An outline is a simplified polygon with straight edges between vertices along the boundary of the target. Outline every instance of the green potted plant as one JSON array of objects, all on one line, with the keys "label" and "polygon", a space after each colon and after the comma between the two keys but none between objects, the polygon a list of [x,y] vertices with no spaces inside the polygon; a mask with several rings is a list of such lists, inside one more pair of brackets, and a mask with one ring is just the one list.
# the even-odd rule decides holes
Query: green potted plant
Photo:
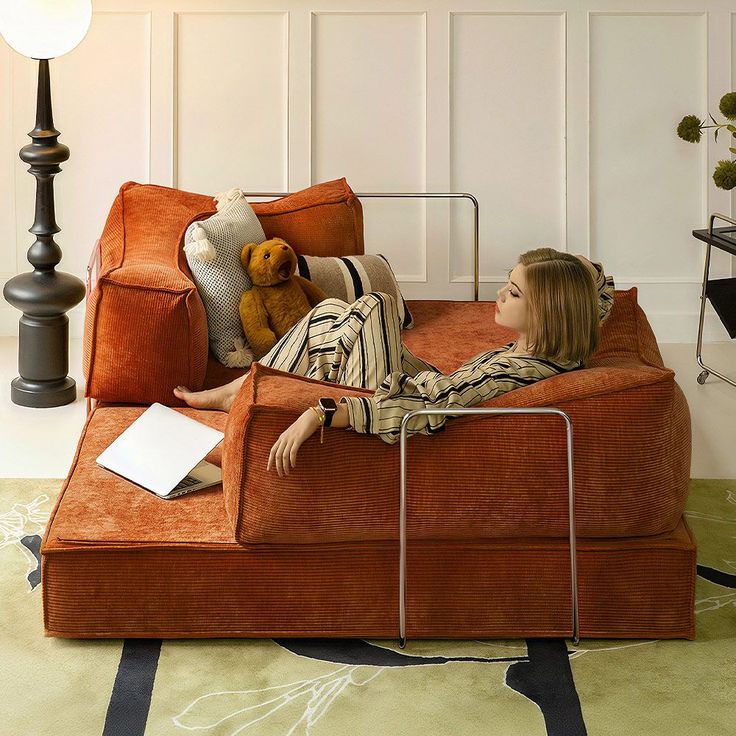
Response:
[{"label": "green potted plant", "polygon": [[[715,128],[714,134],[716,143],[719,130],[724,127],[736,138],[736,126],[726,123],[718,125],[710,113],[708,114],[715,125],[706,125],[695,115],[687,115],[681,120],[676,129],[679,137],[687,142],[696,143],[700,141],[703,129]],[[736,161],[721,160],[714,171],[713,179],[717,187],[727,190],[733,189],[736,185]],[[736,120],[736,92],[729,92],[722,97],[719,103],[719,110],[728,120]],[[731,153],[736,154],[736,147],[728,147]]]}]

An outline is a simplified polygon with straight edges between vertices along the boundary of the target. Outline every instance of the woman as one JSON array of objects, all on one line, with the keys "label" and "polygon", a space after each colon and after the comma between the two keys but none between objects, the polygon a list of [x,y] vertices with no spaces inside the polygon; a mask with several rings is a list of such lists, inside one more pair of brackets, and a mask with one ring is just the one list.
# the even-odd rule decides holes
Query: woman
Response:
[{"label": "woman", "polygon": [[[473,357],[448,376],[410,352],[401,341],[399,312],[394,297],[380,292],[369,292],[350,304],[332,297],[321,302],[291,328],[259,362],[277,369],[327,381],[375,390],[373,397],[355,396],[341,398],[330,426],[375,434],[390,445],[399,440],[402,416],[415,409],[471,407],[506,392],[558,374],[583,367],[596,350],[602,322],[608,317],[613,303],[615,284],[599,264],[592,264],[587,258],[542,247],[522,254],[517,265],[509,272],[509,280],[498,292],[495,315],[496,322],[520,333],[517,341]],[[267,470],[274,464],[280,478],[295,466],[298,449],[320,426],[321,409],[310,407],[280,435],[270,451]],[[194,393],[179,385],[173,394],[193,407],[229,410],[248,372],[227,385]],[[408,422],[407,435],[417,433],[432,434],[444,430],[447,415],[417,415]]]}]

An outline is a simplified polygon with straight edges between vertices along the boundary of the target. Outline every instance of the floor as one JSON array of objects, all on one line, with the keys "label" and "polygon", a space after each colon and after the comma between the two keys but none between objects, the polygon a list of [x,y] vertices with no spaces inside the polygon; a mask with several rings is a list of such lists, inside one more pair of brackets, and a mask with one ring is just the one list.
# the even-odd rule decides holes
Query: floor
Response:
[{"label": "floor", "polygon": [[[0,337],[0,477],[39,477],[62,478],[66,476],[72,461],[86,414],[81,363],[82,339],[70,340],[69,374],[77,381],[77,401],[66,406],[43,409],[34,409],[15,405],[10,400],[10,383],[17,374],[17,337]],[[693,449],[691,472],[693,478],[736,478],[736,388],[711,375],[702,387],[696,380],[700,370],[696,361],[694,344],[659,344],[665,365],[675,370],[677,381],[687,397],[692,419]],[[736,342],[705,343],[702,357],[705,363],[736,381]]]}]

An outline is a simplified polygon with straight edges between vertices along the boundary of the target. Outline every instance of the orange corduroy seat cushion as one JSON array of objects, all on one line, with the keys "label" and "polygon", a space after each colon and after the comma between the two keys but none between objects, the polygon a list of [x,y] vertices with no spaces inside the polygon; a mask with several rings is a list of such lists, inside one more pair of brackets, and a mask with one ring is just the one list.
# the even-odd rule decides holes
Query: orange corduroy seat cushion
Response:
[{"label": "orange corduroy seat cushion", "polygon": [[[206,313],[181,246],[188,224],[216,213],[213,197],[157,185],[128,182],[122,185],[109,213],[100,240],[99,277],[88,299],[85,317],[83,361],[87,397],[112,402],[150,404],[156,401],[172,405],[182,405],[172,394],[173,387],[181,383],[195,390],[203,387],[209,355]],[[252,205],[268,237],[279,235],[288,241],[300,255],[358,255],[364,252],[362,207],[344,178],[319,184],[274,201]]]},{"label": "orange corduroy seat cushion", "polygon": [[[687,403],[672,370],[664,367],[651,328],[637,303],[635,287],[626,292],[617,291],[612,314],[604,326],[600,348],[587,368],[545,379],[478,405],[490,407],[557,407],[572,421],[577,534],[586,538],[654,535],[673,530],[681,517],[687,497],[691,450],[690,416]],[[321,396],[369,395],[373,392],[314,380],[255,363],[229,414],[223,452],[223,485],[226,507],[237,541],[243,544],[341,542],[355,540],[393,540],[398,539],[399,443],[390,446],[377,437],[343,429],[326,429],[324,445],[316,432],[300,448],[296,466],[284,478],[265,470],[269,453],[279,434]],[[407,446],[407,531],[412,539],[476,539],[506,537],[566,537],[569,529],[565,423],[559,416],[501,415],[493,417],[466,416],[449,419],[442,434],[411,436]],[[483,316],[493,305],[480,302],[430,302],[407,343],[412,350],[447,372],[479,352],[504,343],[507,333]],[[489,342],[479,347],[477,333],[484,333]]]},{"label": "orange corduroy seat cushion", "polygon": [[[165,501],[98,467],[94,458],[146,409],[140,406],[98,406],[87,419],[69,472],[46,527],[40,550],[45,635],[61,637],[162,637],[166,638],[316,636],[385,638],[398,636],[398,544],[394,541],[362,541],[339,543],[238,545],[232,535],[220,485]],[[570,635],[572,609],[568,539],[535,537],[519,538],[429,540],[409,538],[407,557],[406,631],[410,638],[507,638]],[[611,539],[576,539],[581,637],[694,638],[695,540],[683,517],[672,532],[652,536]],[[176,410],[220,430],[226,429],[227,414],[187,408]],[[207,458],[218,465],[223,456],[218,446]],[[398,495],[393,496],[393,515],[398,514]],[[313,500],[310,495],[302,500],[306,510]]]}]

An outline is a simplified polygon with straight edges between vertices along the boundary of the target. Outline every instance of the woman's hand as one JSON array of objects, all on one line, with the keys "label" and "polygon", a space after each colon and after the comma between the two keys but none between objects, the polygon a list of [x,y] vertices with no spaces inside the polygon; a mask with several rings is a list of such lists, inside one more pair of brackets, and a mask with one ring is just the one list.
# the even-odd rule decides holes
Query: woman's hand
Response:
[{"label": "woman's hand", "polygon": [[300,447],[319,427],[319,423],[315,411],[308,409],[281,434],[271,449],[266,470],[269,471],[273,462],[279,476],[289,475],[289,467],[295,467],[297,454]]}]

